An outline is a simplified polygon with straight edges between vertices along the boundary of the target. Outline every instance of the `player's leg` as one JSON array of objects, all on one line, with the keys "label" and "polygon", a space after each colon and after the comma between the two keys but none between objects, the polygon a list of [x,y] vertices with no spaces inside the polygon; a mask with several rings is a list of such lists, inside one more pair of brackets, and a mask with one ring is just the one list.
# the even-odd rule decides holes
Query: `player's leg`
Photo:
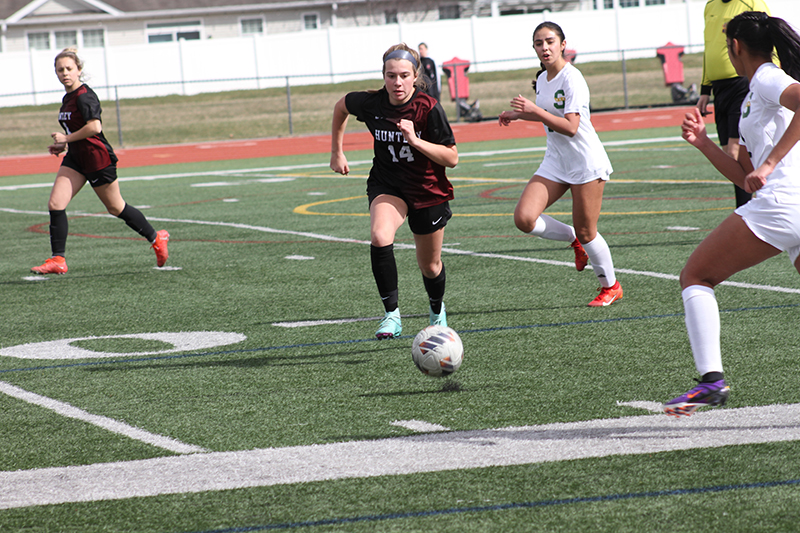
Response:
[{"label": "player's leg", "polygon": [[699,385],[686,393],[667,402],[664,407],[666,413],[673,416],[689,416],[699,407],[721,405],[727,400],[729,389],[724,380],[720,344],[720,321],[718,307],[714,292],[714,287],[735,273],[757,264],[780,253],[778,249],[757,238],[738,214],[732,214],[704,239],[690,257],[680,276],[685,313],[685,321],[696,368],[701,377]]},{"label": "player's leg", "polygon": [[543,211],[564,195],[569,188],[567,184],[548,179],[539,175],[534,175],[526,186],[515,209],[514,217],[515,225],[521,231],[545,239],[571,243],[570,244],[575,254],[575,263],[577,271],[583,271],[588,261],[588,257],[577,238],[573,227],[544,214]]},{"label": "player's leg", "polygon": [[440,325],[447,326],[446,312],[443,301],[445,292],[446,280],[446,274],[445,267],[441,259],[441,252],[444,234],[444,226],[432,233],[423,235],[414,234],[417,262],[423,277],[424,284],[429,300],[429,319],[430,325]]},{"label": "player's leg", "polygon": [[370,204],[370,223],[371,241],[370,252],[373,275],[385,310],[385,315],[376,334],[377,339],[386,339],[399,336],[402,332],[398,300],[398,279],[397,268],[393,250],[393,243],[396,232],[407,216],[408,208],[404,200],[396,196],[381,194],[374,198]]},{"label": "player's leg", "polygon": [[68,219],[65,210],[71,200],[80,190],[86,182],[84,175],[72,168],[62,165],[59,170],[52,189],[48,203],[50,226],[51,257],[46,260],[44,264],[31,268],[32,272],[40,274],[65,274],[68,270],[65,258],[65,250],[68,233]]},{"label": "player's leg", "polygon": [[602,206],[603,194],[606,180],[598,179],[585,183],[571,186],[573,201],[573,208],[572,213],[576,234],[590,260],[596,277],[601,287],[598,295],[588,305],[592,307],[604,307],[622,299],[623,291],[615,276],[614,266],[610,250],[604,238],[597,230],[597,226]]},{"label": "player's leg", "polygon": [[445,291],[446,279],[445,268],[441,258],[441,252],[443,244],[444,229],[452,215],[448,201],[438,205],[416,210],[411,210],[408,214],[408,224],[414,236],[417,263],[422,275],[430,307],[429,317],[430,325],[440,325],[447,326],[447,321],[445,307],[443,301]]},{"label": "player's leg", "polygon": [[99,172],[103,177],[100,184],[92,187],[110,214],[122,220],[132,229],[148,241],[156,254],[157,266],[162,267],[168,259],[168,247],[169,233],[165,230],[156,231],[140,210],[126,203],[121,194],[115,168],[110,167]]}]

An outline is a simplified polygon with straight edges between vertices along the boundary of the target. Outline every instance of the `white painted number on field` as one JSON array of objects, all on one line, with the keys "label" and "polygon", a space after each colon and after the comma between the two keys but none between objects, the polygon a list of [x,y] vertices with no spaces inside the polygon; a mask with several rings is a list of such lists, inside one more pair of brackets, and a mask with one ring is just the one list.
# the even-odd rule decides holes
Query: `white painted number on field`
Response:
[{"label": "white painted number on field", "polygon": [[[207,349],[236,343],[246,340],[246,336],[238,333],[198,331],[200,332],[179,332],[175,333],[167,332],[84,337],[25,344],[0,349],[0,355],[24,359],[53,359],[57,360],[72,359],[102,358],[151,355],[156,355]],[[165,342],[173,347],[160,350],[122,353],[100,352],[72,345],[80,341],[92,341],[104,339],[138,339]]]}]

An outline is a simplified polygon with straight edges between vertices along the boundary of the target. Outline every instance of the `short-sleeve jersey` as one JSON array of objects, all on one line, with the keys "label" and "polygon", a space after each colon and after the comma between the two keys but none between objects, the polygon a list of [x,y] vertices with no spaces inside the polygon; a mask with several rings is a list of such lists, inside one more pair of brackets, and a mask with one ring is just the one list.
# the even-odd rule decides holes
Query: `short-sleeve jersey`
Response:
[{"label": "short-sleeve jersey", "polygon": [[[101,120],[101,108],[99,100],[95,92],[84,83],[77,89],[68,93],[63,97],[58,120],[67,135],[79,130],[93,119]],[[84,173],[95,172],[116,163],[117,159],[112,148],[101,131],[100,133],[86,139],[68,143],[69,154],[79,165]]]},{"label": "short-sleeve jersey", "polygon": [[417,89],[409,101],[399,106],[392,105],[385,87],[375,92],[354,92],[346,94],[345,101],[348,112],[366,125],[373,137],[374,156],[368,182],[390,187],[398,191],[411,208],[418,209],[434,206],[453,199],[453,188],[446,176],[444,166],[435,163],[408,144],[398,125],[401,118],[414,122],[414,129],[418,137],[431,143],[449,146],[456,143],[442,106],[432,98]]},{"label": "short-sleeve jersey", "polygon": [[770,14],[769,8],[763,0],[709,0],[706,5],[704,11],[704,45],[702,86],[710,86],[711,82],[733,78],[738,76],[729,58],[727,50],[727,41],[725,32],[729,21],[737,15],[747,11],[761,11]]},{"label": "short-sleeve jersey", "polygon": [[[758,68],[750,83],[750,91],[743,102],[739,127],[741,143],[748,151],[754,168],[758,168],[770,154],[775,145],[784,134],[795,113],[780,105],[780,96],[790,85],[799,83],[784,71],[772,63],[765,63]],[[800,194],[800,144],[793,147],[777,165],[758,194],[763,194],[769,191],[778,192],[782,196],[787,193],[793,195]],[[800,198],[796,198],[794,203],[799,202]]]},{"label": "short-sleeve jersey", "polygon": [[546,111],[559,117],[563,117],[568,113],[579,113],[580,121],[576,134],[572,137],[556,132],[544,125],[547,138],[545,160],[562,172],[562,176],[569,181],[577,180],[584,175],[593,175],[610,174],[613,170],[609,159],[591,122],[589,103],[590,97],[588,86],[579,70],[567,62],[564,67],[552,80],[548,81],[546,71],[539,75],[536,86],[536,104]]}]

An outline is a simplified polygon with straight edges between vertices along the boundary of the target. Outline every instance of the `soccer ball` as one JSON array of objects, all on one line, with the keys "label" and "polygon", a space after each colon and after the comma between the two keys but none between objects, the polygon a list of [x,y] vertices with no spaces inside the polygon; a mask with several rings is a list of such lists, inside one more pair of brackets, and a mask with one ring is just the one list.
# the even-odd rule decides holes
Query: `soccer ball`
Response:
[{"label": "soccer ball", "polygon": [[419,370],[428,376],[435,377],[447,376],[459,369],[463,359],[463,347],[461,339],[453,329],[445,326],[428,326],[419,332],[414,339],[412,346],[412,359]]}]

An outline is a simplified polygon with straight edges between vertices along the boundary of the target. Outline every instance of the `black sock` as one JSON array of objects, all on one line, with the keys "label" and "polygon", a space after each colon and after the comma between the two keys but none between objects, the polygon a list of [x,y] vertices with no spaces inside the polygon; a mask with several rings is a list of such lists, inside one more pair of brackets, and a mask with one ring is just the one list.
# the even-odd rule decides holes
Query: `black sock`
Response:
[{"label": "black sock", "polygon": [[701,383],[713,383],[723,379],[723,372],[709,372],[704,374],[701,379]]},{"label": "black sock", "polygon": [[52,255],[64,257],[66,242],[68,234],[68,219],[65,210],[50,210],[50,224],[49,229]]},{"label": "black sock", "polygon": [[382,247],[378,247],[371,245],[370,249],[372,269],[376,284],[386,312],[391,312],[398,308],[398,279],[397,268],[393,252],[393,244]]},{"label": "black sock", "polygon": [[443,299],[445,291],[446,278],[444,265],[442,262],[442,269],[436,278],[431,279],[424,276],[423,277],[425,288],[428,295],[431,309],[434,314],[440,314],[441,312]]},{"label": "black sock", "polygon": [[131,206],[126,203],[125,207],[117,217],[121,219],[131,228],[145,238],[151,243],[155,242],[156,236],[156,231],[150,224],[139,210]]}]

